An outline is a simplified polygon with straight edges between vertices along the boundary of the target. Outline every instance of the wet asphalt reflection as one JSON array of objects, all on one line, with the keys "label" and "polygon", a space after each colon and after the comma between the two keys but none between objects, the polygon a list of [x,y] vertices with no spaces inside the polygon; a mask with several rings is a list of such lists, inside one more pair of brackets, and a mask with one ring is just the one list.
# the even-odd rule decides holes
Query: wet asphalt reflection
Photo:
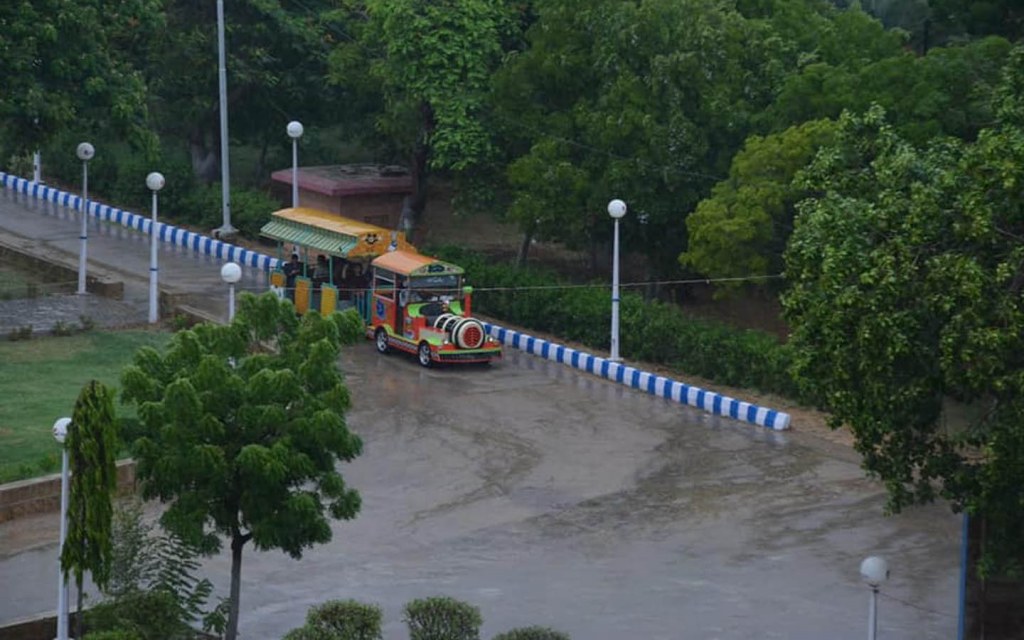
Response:
[{"label": "wet asphalt reflection", "polygon": [[[561,628],[581,640],[712,638],[862,638],[866,629],[867,591],[858,580],[859,560],[876,552],[888,556],[894,577],[883,592],[906,602],[882,598],[879,627],[885,638],[949,638],[955,629],[958,538],[958,520],[937,506],[886,519],[882,489],[864,478],[851,453],[795,433],[779,433],[714,417],[589,377],[515,351],[502,363],[483,368],[426,370],[402,355],[379,356],[369,344],[348,349],[342,357],[355,403],[348,422],[365,439],[365,455],[345,470],[347,481],[362,492],[365,509],[356,521],[335,525],[335,540],[295,562],[278,553],[251,554],[246,558],[243,627],[247,638],[273,637],[301,623],[306,607],[331,598],[356,598],[385,606],[388,638],[405,638],[400,607],[411,598],[444,593],[479,605],[484,613],[486,637],[518,625],[539,624]],[[227,577],[227,555],[210,564],[212,574]]]}]

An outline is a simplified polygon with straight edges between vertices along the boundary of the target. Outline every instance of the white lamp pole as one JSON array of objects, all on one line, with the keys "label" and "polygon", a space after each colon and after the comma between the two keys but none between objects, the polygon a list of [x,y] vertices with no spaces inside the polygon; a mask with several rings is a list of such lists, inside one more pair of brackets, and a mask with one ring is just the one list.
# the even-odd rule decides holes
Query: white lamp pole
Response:
[{"label": "white lamp pole", "polygon": [[83,142],[78,145],[76,152],[77,157],[82,161],[83,171],[83,189],[81,213],[80,249],[77,294],[86,294],[86,288],[88,222],[88,174],[87,169],[88,163],[95,155],[94,147],[89,142]]},{"label": "white lamp pole", "polygon": [[302,124],[297,121],[290,121],[287,126],[287,134],[292,140],[292,208],[298,207],[298,166],[297,147],[298,139],[303,135],[304,129]]},{"label": "white lamp pole", "polygon": [[149,323],[154,324],[158,322],[158,305],[159,301],[158,288],[158,234],[157,229],[158,193],[165,185],[165,178],[160,172],[150,172],[146,178],[146,185],[152,192],[152,212],[150,229],[151,239],[150,279],[149,302]]},{"label": "white lamp pole", "polygon": [[614,219],[613,266],[612,307],[611,330],[610,355],[609,360],[616,362],[621,360],[619,352],[619,305],[620,301],[619,284],[619,220],[625,216],[627,209],[626,204],[621,200],[615,199],[609,202],[607,209],[609,214]]},{"label": "white lamp pole", "polygon": [[64,444],[71,421],[70,418],[65,417],[57,420],[52,427],[52,432],[56,440],[62,447],[62,474],[61,495],[60,542],[58,553],[58,573],[59,577],[58,594],[57,631],[56,640],[68,640],[69,627],[68,622],[69,601],[68,586],[65,573],[59,559],[62,553],[66,538],[69,482],[69,461],[68,452]]},{"label": "white lamp pole", "polygon": [[863,580],[869,585],[871,592],[869,603],[868,640],[875,640],[877,632],[877,598],[880,584],[887,580],[889,576],[889,570],[886,562],[882,557],[872,556],[863,560],[860,566],[860,572]]},{"label": "white lamp pole", "polygon": [[228,322],[232,322],[235,314],[235,301],[234,286],[241,278],[242,273],[239,264],[232,262],[228,262],[223,265],[221,271],[221,276],[224,282],[229,285]]},{"label": "white lamp pole", "polygon": [[223,218],[222,225],[218,230],[220,236],[228,236],[233,234],[237,231],[231,224],[229,160],[226,65],[224,26],[224,7],[223,0],[217,0],[216,6],[217,10],[219,73],[219,104],[220,126],[221,165],[222,179],[222,206]]}]

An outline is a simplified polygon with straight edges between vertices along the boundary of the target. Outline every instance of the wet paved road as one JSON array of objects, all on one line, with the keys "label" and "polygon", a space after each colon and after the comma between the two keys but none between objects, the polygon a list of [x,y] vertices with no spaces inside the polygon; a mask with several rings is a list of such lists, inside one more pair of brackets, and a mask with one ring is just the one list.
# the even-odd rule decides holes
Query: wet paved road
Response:
[{"label": "wet paved road", "polygon": [[[302,621],[307,607],[332,598],[355,598],[384,606],[389,640],[405,639],[400,607],[411,598],[443,593],[478,604],[484,613],[484,638],[517,625],[544,624],[571,632],[576,640],[818,638],[864,638],[868,594],[857,578],[860,559],[878,552],[889,559],[893,574],[880,602],[880,638],[955,638],[959,524],[943,507],[926,508],[892,518],[883,517],[884,491],[863,477],[851,452],[800,432],[778,433],[714,417],[616,386],[517,352],[490,368],[425,370],[401,355],[381,357],[366,343],[342,355],[355,403],[348,424],[366,440],[365,455],[345,469],[346,479],[363,493],[364,509],[357,521],[335,524],[335,540],[294,561],[282,553],[247,550],[243,563],[242,632],[244,639],[276,638]],[[56,550],[51,546],[0,560],[0,621],[49,608]],[[225,553],[205,565],[223,595],[227,590],[229,558]]]}]

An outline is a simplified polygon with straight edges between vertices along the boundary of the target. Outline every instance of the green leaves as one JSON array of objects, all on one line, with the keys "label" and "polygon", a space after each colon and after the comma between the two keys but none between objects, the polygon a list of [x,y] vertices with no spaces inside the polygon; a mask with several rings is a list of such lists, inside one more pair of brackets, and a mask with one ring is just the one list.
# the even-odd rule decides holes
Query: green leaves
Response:
[{"label": "green leaves", "polygon": [[119,446],[115,429],[116,418],[113,403],[114,393],[103,384],[94,380],[85,385],[76,402],[65,445],[69,453],[70,487],[68,509],[68,533],[61,555],[61,566],[66,574],[73,573],[80,588],[84,574],[87,570],[99,587],[105,586],[109,577],[112,558],[111,535],[113,512],[112,499],[117,487],[117,473],[115,459]]},{"label": "green leaves", "polygon": [[[1024,220],[1018,213],[1024,203],[1024,192],[1018,186],[1024,134],[1012,118],[982,131],[974,145],[938,138],[926,148],[915,147],[899,136],[878,107],[861,116],[842,115],[834,146],[821,151],[798,181],[812,196],[799,204],[796,228],[786,253],[788,290],[784,297],[785,314],[793,329],[791,344],[798,356],[794,374],[806,389],[825,396],[837,422],[851,425],[866,468],[886,482],[892,510],[942,496],[957,509],[983,516],[989,523],[988,567],[1012,572],[1024,568],[1024,548],[1019,547],[1024,521],[1009,505],[1020,503],[1024,471],[1012,458],[1024,443],[1021,373],[1024,368],[1024,304],[1021,297]],[[971,410],[950,412],[952,400]]]},{"label": "green leaves", "polygon": [[360,506],[358,493],[346,487],[336,463],[353,460],[361,451],[361,440],[347,429],[343,415],[350,401],[338,370],[339,328],[348,326],[350,320],[307,314],[299,324],[291,304],[282,304],[272,293],[257,297],[243,293],[234,322],[230,326],[204,325],[178,333],[163,355],[143,351],[124,373],[125,400],[137,404],[146,430],[133,446],[145,495],[171,503],[161,521],[169,531],[210,552],[219,547],[218,536],[228,536],[238,548],[250,539],[261,549],[279,548],[297,558],[306,547],[331,539],[330,518],[354,518]]}]

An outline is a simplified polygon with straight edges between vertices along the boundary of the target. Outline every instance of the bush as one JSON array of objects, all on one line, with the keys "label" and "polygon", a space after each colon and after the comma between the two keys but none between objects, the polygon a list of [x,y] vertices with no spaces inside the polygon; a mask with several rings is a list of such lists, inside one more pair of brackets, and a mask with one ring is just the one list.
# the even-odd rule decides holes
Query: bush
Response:
[{"label": "bush", "polygon": [[32,339],[33,327],[30,325],[26,325],[21,327],[13,329],[8,333],[8,341],[19,341]]},{"label": "bush", "polygon": [[119,597],[99,603],[86,612],[85,624],[93,632],[118,631],[131,634],[140,640],[183,640],[190,639],[195,635],[193,630],[181,620],[179,604],[171,593],[161,590],[129,593]]},{"label": "bush", "polygon": [[491,640],[572,640],[568,634],[549,628],[534,626],[519,628],[497,635]]},{"label": "bush", "polygon": [[322,632],[324,640],[380,640],[383,614],[377,605],[360,603],[353,600],[332,600],[310,609],[306,616],[306,628],[312,631]]},{"label": "bush", "polygon": [[327,631],[306,625],[289,631],[283,636],[282,640],[335,640],[335,637]]},{"label": "bush", "polygon": [[143,637],[136,632],[128,630],[117,629],[113,630],[86,633],[83,640],[143,640]]},{"label": "bush", "polygon": [[479,640],[479,629],[483,619],[478,608],[449,597],[440,596],[414,600],[405,605],[404,618],[409,630],[410,640]]},{"label": "bush", "polygon": [[52,329],[53,335],[64,337],[73,335],[76,330],[74,323],[68,323],[61,320],[57,320]]}]

